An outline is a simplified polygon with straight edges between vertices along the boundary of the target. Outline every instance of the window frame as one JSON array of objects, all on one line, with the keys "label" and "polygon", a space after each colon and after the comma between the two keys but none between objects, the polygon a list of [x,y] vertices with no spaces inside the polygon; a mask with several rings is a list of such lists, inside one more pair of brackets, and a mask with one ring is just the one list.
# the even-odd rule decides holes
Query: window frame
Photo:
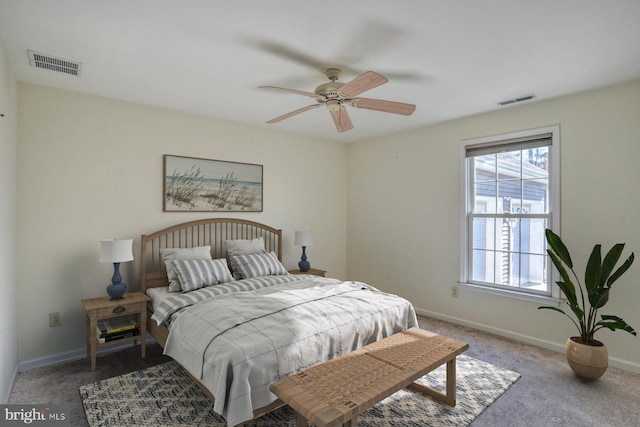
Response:
[{"label": "window frame", "polygon": [[[549,165],[548,169],[549,191],[548,200],[550,212],[540,215],[548,218],[548,227],[558,234],[560,233],[560,129],[559,124],[545,127],[526,130],[464,140],[460,142],[461,200],[461,256],[459,280],[459,285],[465,289],[531,301],[538,303],[560,303],[560,291],[555,282],[560,279],[558,274],[552,266],[551,260],[547,257],[549,292],[544,294],[523,291],[518,288],[493,284],[472,283],[469,278],[471,273],[470,257],[471,243],[470,233],[471,229],[470,221],[472,217],[472,194],[469,188],[470,173],[469,162],[467,158],[467,149],[472,146],[494,146],[508,144],[517,144],[524,140],[544,134],[551,134],[551,145],[549,145]],[[512,214],[517,218],[519,214]],[[477,218],[477,213],[473,214]]]}]

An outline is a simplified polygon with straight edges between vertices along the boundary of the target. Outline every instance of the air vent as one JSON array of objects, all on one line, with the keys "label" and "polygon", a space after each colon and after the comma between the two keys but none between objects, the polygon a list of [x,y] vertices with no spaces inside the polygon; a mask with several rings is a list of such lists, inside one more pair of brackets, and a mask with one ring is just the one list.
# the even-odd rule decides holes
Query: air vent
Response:
[{"label": "air vent", "polygon": [[29,62],[34,67],[59,72],[76,76],[79,76],[81,67],[81,63],[40,53],[34,51],[28,50]]},{"label": "air vent", "polygon": [[512,104],[531,100],[536,98],[536,96],[532,94],[516,98],[498,102],[498,105],[503,106],[509,105]]}]

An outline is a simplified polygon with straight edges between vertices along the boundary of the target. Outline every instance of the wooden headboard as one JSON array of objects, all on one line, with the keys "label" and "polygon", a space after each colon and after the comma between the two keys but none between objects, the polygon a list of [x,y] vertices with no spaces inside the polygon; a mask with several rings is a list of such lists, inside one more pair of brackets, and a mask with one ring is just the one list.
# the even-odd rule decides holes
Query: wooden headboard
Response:
[{"label": "wooden headboard", "polygon": [[148,288],[167,286],[168,282],[166,268],[160,257],[160,248],[185,248],[199,246],[211,246],[212,258],[226,258],[225,240],[250,239],[262,237],[265,243],[265,249],[269,252],[275,252],[278,258],[282,261],[282,230],[249,220],[229,218],[210,218],[178,224],[149,234],[142,234],[141,239],[141,291],[145,293]]}]

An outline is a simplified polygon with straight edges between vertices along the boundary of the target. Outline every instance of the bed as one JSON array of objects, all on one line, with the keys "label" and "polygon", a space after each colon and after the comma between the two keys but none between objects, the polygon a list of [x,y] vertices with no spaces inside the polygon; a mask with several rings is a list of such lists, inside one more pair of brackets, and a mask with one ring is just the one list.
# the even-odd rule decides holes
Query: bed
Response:
[{"label": "bed", "polygon": [[234,218],[211,218],[178,224],[141,237],[141,288],[152,300],[147,323],[149,332],[164,351],[182,365],[214,402],[214,410],[225,417],[229,425],[236,425],[265,414],[284,404],[269,390],[270,384],[287,376],[417,325],[416,315],[411,303],[397,296],[384,293],[366,284],[308,275],[289,275],[282,264],[282,230],[257,222]]}]

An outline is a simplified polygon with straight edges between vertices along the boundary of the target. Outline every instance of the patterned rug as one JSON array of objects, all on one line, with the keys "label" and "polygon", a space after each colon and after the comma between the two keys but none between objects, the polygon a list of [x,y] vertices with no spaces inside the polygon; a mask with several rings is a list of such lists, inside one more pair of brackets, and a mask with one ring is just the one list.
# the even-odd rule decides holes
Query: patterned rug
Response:
[{"label": "patterned rug", "polygon": [[[92,427],[105,426],[201,426],[226,427],[225,419],[213,411],[212,404],[201,390],[184,372],[175,361],[163,364],[80,387],[80,393],[88,423]],[[457,405],[452,408],[410,390],[402,390],[382,401],[358,417],[358,427],[399,426],[467,426],[510,387],[521,375],[466,356],[462,355],[457,357]],[[295,413],[286,406],[245,425],[249,427],[265,427],[296,426]],[[442,366],[418,381],[444,392],[446,381],[446,368]]]}]

